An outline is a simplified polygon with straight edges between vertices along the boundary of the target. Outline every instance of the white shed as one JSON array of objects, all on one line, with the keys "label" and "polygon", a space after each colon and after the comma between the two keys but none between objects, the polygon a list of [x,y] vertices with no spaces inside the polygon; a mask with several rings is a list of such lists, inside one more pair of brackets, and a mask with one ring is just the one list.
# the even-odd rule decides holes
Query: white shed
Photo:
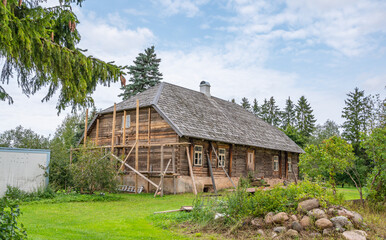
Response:
[{"label": "white shed", "polygon": [[4,195],[8,185],[15,187],[27,192],[32,192],[38,190],[36,189],[45,188],[48,184],[48,177],[44,177],[45,170],[40,167],[41,166],[48,167],[50,159],[50,150],[36,149],[5,148],[0,147],[0,198]]}]

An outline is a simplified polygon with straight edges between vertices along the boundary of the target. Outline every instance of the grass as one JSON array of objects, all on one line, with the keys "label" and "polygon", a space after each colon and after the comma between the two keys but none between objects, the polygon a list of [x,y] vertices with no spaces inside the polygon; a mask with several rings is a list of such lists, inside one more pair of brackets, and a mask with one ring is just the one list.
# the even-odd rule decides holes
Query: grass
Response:
[{"label": "grass", "polygon": [[355,187],[346,187],[344,188],[337,188],[337,192],[342,193],[344,195],[344,199],[347,200],[361,199],[358,191]]},{"label": "grass", "polygon": [[20,220],[27,229],[29,239],[186,239],[186,236],[166,230],[153,224],[152,219],[153,212],[180,208],[183,205],[191,205],[194,198],[193,194],[171,195],[154,199],[151,194],[132,195],[124,194],[110,194],[115,197],[114,201],[74,202],[63,202],[59,203],[45,202],[22,203],[21,208],[23,214]]}]

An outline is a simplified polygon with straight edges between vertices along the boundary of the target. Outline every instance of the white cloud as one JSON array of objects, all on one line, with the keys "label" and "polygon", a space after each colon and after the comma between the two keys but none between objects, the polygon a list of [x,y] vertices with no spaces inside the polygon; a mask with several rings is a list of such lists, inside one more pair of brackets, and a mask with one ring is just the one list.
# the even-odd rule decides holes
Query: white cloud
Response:
[{"label": "white cloud", "polygon": [[186,15],[188,17],[193,17],[197,15],[200,11],[199,7],[204,4],[208,2],[207,0],[158,0],[158,2],[162,5],[164,9],[163,10],[164,14],[168,16],[179,14],[181,13]]}]

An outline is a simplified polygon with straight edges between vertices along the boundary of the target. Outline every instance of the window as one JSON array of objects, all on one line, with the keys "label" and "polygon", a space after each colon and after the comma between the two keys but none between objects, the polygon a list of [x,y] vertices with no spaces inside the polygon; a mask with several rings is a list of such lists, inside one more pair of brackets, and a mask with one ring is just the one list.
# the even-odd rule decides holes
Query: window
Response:
[{"label": "window", "polygon": [[279,160],[278,156],[274,156],[273,159],[273,170],[275,171],[279,171]]},{"label": "window", "polygon": [[196,145],[194,148],[194,165],[201,166],[202,164],[202,153],[203,147],[199,145]]},{"label": "window", "polygon": [[[126,128],[129,128],[130,126],[130,115],[126,115]],[[123,130],[124,126],[124,116],[122,116],[122,122],[121,126],[123,127],[121,127]]]},{"label": "window", "polygon": [[221,148],[219,148],[218,151],[218,156],[219,160],[218,163],[218,167],[225,167],[225,156],[226,152],[225,149]]},{"label": "window", "polygon": [[292,172],[292,161],[291,157],[288,157],[288,172]]}]

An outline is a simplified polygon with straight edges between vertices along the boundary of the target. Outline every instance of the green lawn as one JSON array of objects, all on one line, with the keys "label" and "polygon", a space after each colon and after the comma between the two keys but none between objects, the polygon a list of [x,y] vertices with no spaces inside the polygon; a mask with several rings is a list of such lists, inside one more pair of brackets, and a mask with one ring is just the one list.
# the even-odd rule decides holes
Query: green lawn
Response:
[{"label": "green lawn", "polygon": [[23,204],[21,207],[23,214],[20,220],[27,229],[29,239],[186,239],[186,237],[152,225],[151,217],[155,211],[159,211],[177,209],[184,205],[191,205],[194,198],[193,194],[174,195],[169,195],[162,198],[158,197],[155,200],[151,194],[132,195],[126,194],[119,194],[123,198],[117,201],[105,202],[80,202]]},{"label": "green lawn", "polygon": [[345,200],[349,200],[360,199],[360,196],[358,190],[354,187],[347,187],[343,188],[337,188],[337,190],[339,193],[343,193],[344,197]]}]

